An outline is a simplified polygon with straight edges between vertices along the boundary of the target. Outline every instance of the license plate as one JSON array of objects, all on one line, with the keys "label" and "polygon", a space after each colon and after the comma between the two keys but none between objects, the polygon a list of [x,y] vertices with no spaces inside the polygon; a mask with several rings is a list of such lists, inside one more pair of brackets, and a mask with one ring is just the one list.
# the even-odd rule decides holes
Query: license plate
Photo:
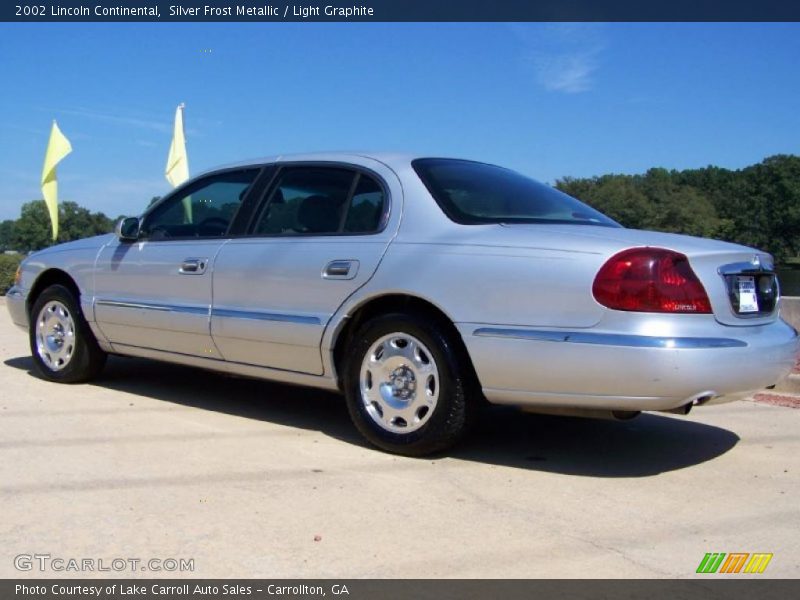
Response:
[{"label": "license plate", "polygon": [[759,311],[758,301],[756,291],[755,277],[751,276],[737,276],[736,280],[739,302],[738,313],[750,313]]}]

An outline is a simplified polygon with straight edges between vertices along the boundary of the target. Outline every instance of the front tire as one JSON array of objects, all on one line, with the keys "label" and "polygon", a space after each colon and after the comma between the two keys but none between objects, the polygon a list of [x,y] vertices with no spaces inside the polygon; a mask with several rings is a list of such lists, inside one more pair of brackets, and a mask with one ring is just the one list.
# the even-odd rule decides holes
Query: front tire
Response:
[{"label": "front tire", "polygon": [[360,433],[372,444],[388,452],[410,456],[422,456],[447,449],[459,441],[469,428],[477,407],[475,388],[470,365],[465,353],[449,331],[437,321],[421,315],[395,313],[371,319],[362,326],[353,338],[350,359],[345,366],[344,385],[349,413]]},{"label": "front tire", "polygon": [[63,383],[74,383],[87,381],[97,376],[104,367],[107,355],[99,346],[79,307],[77,297],[67,288],[60,285],[51,285],[38,296],[31,310],[29,333],[30,345],[36,372],[47,380]]}]

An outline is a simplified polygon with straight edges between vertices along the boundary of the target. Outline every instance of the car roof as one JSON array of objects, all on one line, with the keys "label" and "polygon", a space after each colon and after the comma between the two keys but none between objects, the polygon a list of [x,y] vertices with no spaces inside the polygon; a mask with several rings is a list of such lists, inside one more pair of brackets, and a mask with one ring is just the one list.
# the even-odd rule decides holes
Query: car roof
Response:
[{"label": "car roof", "polygon": [[421,155],[408,153],[388,152],[346,151],[326,151],[324,152],[295,153],[269,156],[255,159],[251,159],[223,165],[208,169],[199,174],[202,175],[224,169],[263,165],[267,163],[286,162],[339,162],[359,164],[367,158],[384,164],[393,169],[407,166],[412,160],[425,157]]}]

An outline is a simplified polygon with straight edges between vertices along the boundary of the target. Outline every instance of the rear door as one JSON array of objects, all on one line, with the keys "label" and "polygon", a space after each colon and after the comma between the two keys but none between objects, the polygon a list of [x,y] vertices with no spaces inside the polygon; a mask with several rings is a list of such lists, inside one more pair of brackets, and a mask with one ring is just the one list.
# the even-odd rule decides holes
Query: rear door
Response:
[{"label": "rear door", "polygon": [[260,169],[250,168],[215,173],[189,184],[153,207],[143,218],[140,239],[135,242],[116,241],[103,248],[97,262],[95,281],[95,317],[99,327],[110,342],[118,347],[131,346],[220,359],[210,334],[211,278],[214,258],[228,238],[228,230]]},{"label": "rear door", "polygon": [[[332,315],[351,294],[367,282],[376,269],[396,229],[398,220],[389,216],[401,203],[399,183],[393,173],[378,163],[371,168],[330,163],[294,164],[281,166],[253,219],[246,237],[232,240],[221,249],[216,259],[213,279],[212,336],[223,357],[230,361],[320,375],[323,371],[320,346],[323,333]],[[391,189],[386,178],[393,178]]]}]

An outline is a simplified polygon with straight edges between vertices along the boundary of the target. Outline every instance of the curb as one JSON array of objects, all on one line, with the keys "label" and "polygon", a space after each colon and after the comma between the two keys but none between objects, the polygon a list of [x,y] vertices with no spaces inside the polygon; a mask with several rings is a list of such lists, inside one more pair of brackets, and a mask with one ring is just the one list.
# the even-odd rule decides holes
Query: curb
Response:
[{"label": "curb", "polygon": [[792,408],[796,409],[800,408],[800,396],[787,394],[761,393],[753,394],[752,401],[768,405]]}]

